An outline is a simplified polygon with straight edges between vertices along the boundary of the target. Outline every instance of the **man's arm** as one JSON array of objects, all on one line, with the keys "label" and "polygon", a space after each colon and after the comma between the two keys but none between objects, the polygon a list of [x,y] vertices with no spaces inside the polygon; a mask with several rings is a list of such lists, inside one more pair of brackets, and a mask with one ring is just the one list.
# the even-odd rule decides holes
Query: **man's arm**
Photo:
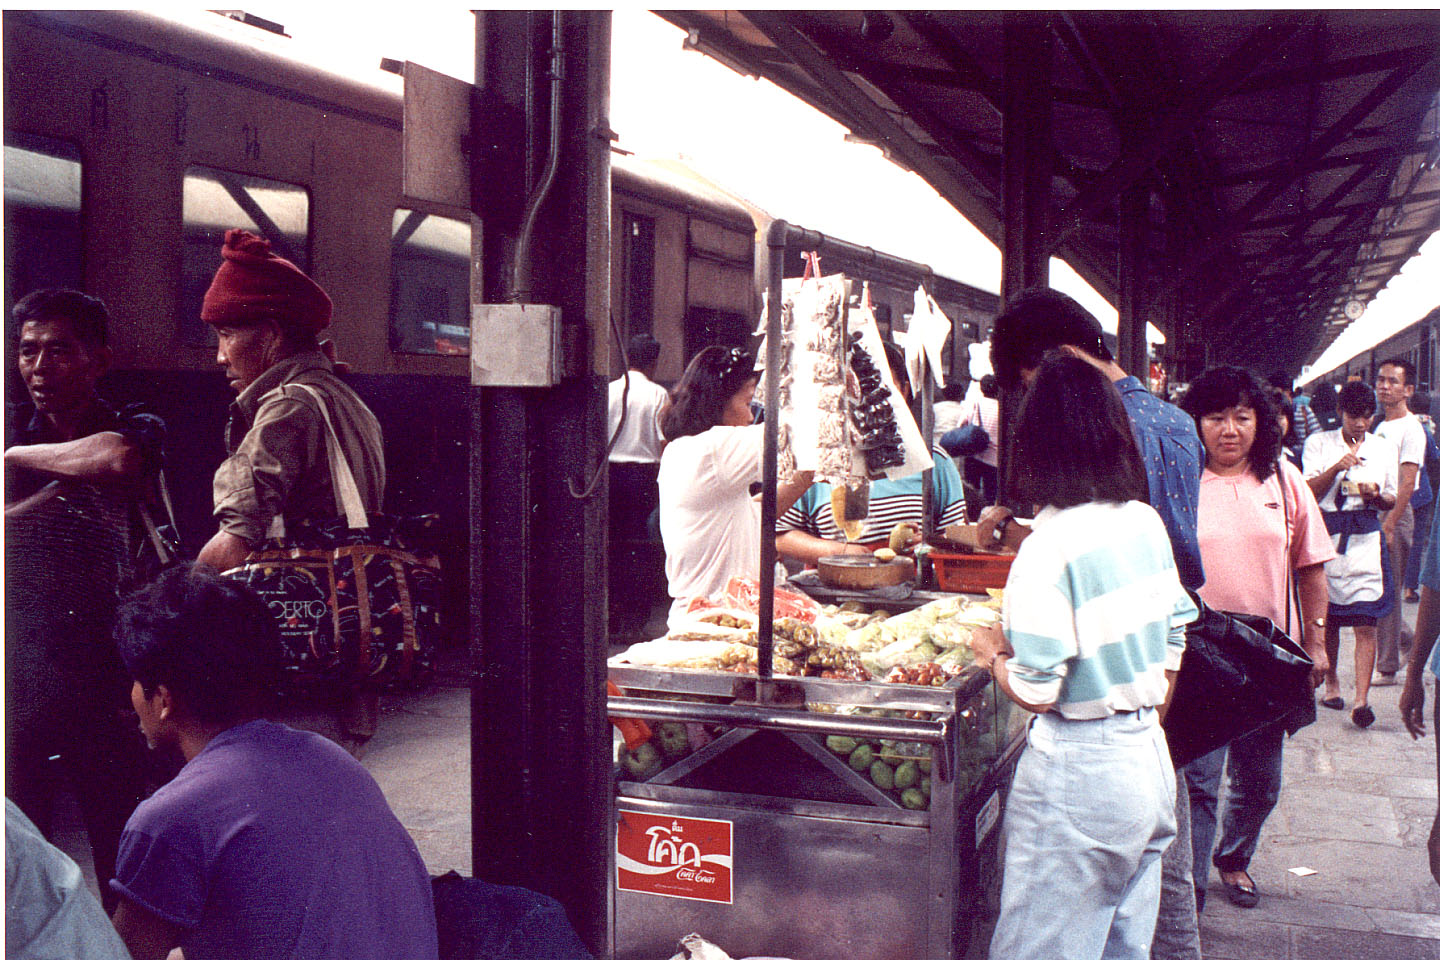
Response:
[{"label": "man's arm", "polygon": [[216,533],[201,550],[196,559],[197,563],[208,565],[218,571],[230,570],[243,562],[252,550],[250,543],[243,538],[223,530]]},{"label": "man's arm", "polygon": [[118,432],[106,431],[64,442],[12,446],[5,451],[5,466],[7,470],[21,469],[33,471],[52,478],[79,479],[98,482],[122,482],[136,479],[143,472],[144,460],[139,444]]},{"label": "man's arm", "polygon": [[827,540],[802,530],[790,530],[776,535],[776,549],[779,554],[785,557],[811,564],[815,563],[820,557],[844,553],[847,545],[845,542]]},{"label": "man's arm", "polygon": [[1330,488],[1339,473],[1356,464],[1358,460],[1352,450],[1334,464],[1319,474],[1313,477],[1306,478],[1306,482],[1317,502],[1323,498]]},{"label": "man's arm", "polygon": [[1393,540],[1401,517],[1415,489],[1419,466],[1413,463],[1400,463],[1399,481],[1394,506],[1386,516],[1382,524],[1382,528],[1387,538]]},{"label": "man's arm", "polygon": [[180,946],[179,927],[122,897],[112,918],[112,922],[134,960],[166,960],[173,948]]},{"label": "man's arm", "polygon": [[1413,644],[1406,670],[1405,682],[1399,701],[1399,708],[1404,726],[1414,739],[1425,735],[1425,697],[1423,685],[1423,673],[1440,631],[1440,592],[1422,583]]}]

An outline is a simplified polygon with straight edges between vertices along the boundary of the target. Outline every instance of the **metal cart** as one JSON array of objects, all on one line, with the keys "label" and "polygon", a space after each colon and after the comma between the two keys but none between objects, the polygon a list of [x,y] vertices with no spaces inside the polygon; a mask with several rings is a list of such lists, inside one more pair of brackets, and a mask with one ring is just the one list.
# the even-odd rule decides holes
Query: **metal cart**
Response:
[{"label": "metal cart", "polygon": [[[626,695],[610,697],[610,715],[705,727],[718,733],[714,740],[644,778],[617,782],[613,955],[620,960],[668,959],[681,936],[698,932],[735,956],[764,955],[809,960],[831,957],[883,957],[898,960],[951,960],[965,956],[973,941],[983,957],[988,935],[971,936],[992,922],[998,907],[999,816],[1019,745],[1019,718],[983,671],[970,670],[941,687],[775,677],[769,702],[756,703],[757,677],[724,673],[611,665],[610,676]],[[826,746],[830,736],[920,745],[930,776],[929,809],[909,809]]]}]

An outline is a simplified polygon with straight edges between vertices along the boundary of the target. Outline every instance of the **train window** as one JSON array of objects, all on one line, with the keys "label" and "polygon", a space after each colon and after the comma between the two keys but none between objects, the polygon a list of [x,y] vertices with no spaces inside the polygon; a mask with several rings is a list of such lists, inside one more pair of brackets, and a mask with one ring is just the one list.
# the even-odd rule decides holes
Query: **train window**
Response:
[{"label": "train window", "polygon": [[310,197],[307,188],[279,181],[196,165],[186,168],[183,187],[183,235],[180,340],[187,345],[201,346],[213,343],[213,331],[199,319],[203,296],[219,265],[224,233],[231,228],[244,228],[270,240],[273,250],[309,273],[309,243]]},{"label": "train window", "polygon": [[622,253],[624,318],[628,335],[653,332],[653,298],[655,278],[655,222],[653,218],[624,212],[622,225],[623,247]]},{"label": "train window", "polygon": [[4,235],[6,286],[6,317],[16,300],[33,290],[51,287],[82,288],[83,278],[81,217],[81,190],[82,170],[79,149],[70,143],[6,131],[4,146]]},{"label": "train window", "polygon": [[465,356],[469,354],[470,276],[472,229],[467,221],[404,208],[395,211],[392,223],[390,321],[390,346],[396,352]]}]

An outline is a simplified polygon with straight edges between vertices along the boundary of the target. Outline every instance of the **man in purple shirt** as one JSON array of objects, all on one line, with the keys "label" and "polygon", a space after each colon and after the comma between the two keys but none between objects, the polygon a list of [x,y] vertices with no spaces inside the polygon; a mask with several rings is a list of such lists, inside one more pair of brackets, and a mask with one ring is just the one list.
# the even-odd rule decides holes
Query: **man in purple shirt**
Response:
[{"label": "man in purple shirt", "polygon": [[261,719],[278,672],[279,646],[273,619],[262,600],[247,588],[201,568],[180,567],[168,571],[122,607],[116,632],[122,658],[134,682],[130,696],[151,749],[178,749],[187,762],[179,774],[134,811],[122,836],[112,888],[121,897],[112,922],[136,960],[162,960],[177,946],[188,960],[257,960],[437,960],[438,946],[430,882],[420,855],[371,776],[345,750],[322,737]]}]

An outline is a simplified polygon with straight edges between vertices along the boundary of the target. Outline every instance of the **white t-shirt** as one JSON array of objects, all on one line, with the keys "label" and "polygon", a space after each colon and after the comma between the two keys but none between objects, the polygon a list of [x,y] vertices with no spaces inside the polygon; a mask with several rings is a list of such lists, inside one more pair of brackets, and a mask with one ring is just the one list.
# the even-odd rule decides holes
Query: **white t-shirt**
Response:
[{"label": "white t-shirt", "polygon": [[[1338,555],[1325,564],[1330,603],[1343,605],[1380,600],[1383,595],[1381,536],[1378,531],[1346,536],[1331,534],[1331,541]],[[1382,495],[1394,496],[1398,487],[1399,459],[1395,445],[1386,438],[1366,433],[1357,452],[1361,462],[1338,475],[1318,502],[1323,511],[1360,510],[1365,504],[1358,495],[1342,496],[1339,491],[1342,480],[1377,483]],[[1303,455],[1304,473],[1307,479],[1317,476],[1336,463],[1349,449],[1340,429],[1310,435],[1305,442]]]},{"label": "white t-shirt", "polygon": [[1392,420],[1382,420],[1373,428],[1376,434],[1389,440],[1399,448],[1399,463],[1421,465],[1424,461],[1426,446],[1426,437],[1423,426],[1415,414],[1407,413],[1406,415]]},{"label": "white t-shirt", "polygon": [[[1376,483],[1383,495],[1394,496],[1398,486],[1398,460],[1395,446],[1391,441],[1375,434],[1365,434],[1358,451],[1361,462],[1348,470],[1338,474],[1324,494],[1316,498],[1323,511],[1358,510],[1364,505],[1360,496],[1340,496],[1339,490],[1341,479]],[[1341,459],[1350,450],[1340,429],[1311,434],[1304,444],[1302,461],[1306,480],[1319,476]]]},{"label": "white t-shirt", "polygon": [[947,432],[960,426],[964,408],[963,404],[959,401],[942,400],[934,404],[933,411],[934,427],[932,437],[932,446],[938,445],[941,437]]},{"label": "white t-shirt", "polygon": [[763,424],[742,427],[716,426],[700,434],[676,439],[667,444],[661,458],[658,478],[660,531],[666,554],[666,573],[671,597],[675,598],[670,617],[673,625],[679,609],[692,597],[719,593],[732,575],[758,576],[760,553],[760,505],[750,495],[750,485],[762,479]]},{"label": "white t-shirt", "polygon": [[626,379],[630,381],[629,391],[626,403],[628,410],[623,429],[609,457],[611,462],[636,462],[653,463],[659,461],[663,442],[659,426],[659,412],[668,398],[668,392],[638,371],[632,370],[609,384],[608,401],[608,435],[614,435],[621,418],[621,402]]}]

